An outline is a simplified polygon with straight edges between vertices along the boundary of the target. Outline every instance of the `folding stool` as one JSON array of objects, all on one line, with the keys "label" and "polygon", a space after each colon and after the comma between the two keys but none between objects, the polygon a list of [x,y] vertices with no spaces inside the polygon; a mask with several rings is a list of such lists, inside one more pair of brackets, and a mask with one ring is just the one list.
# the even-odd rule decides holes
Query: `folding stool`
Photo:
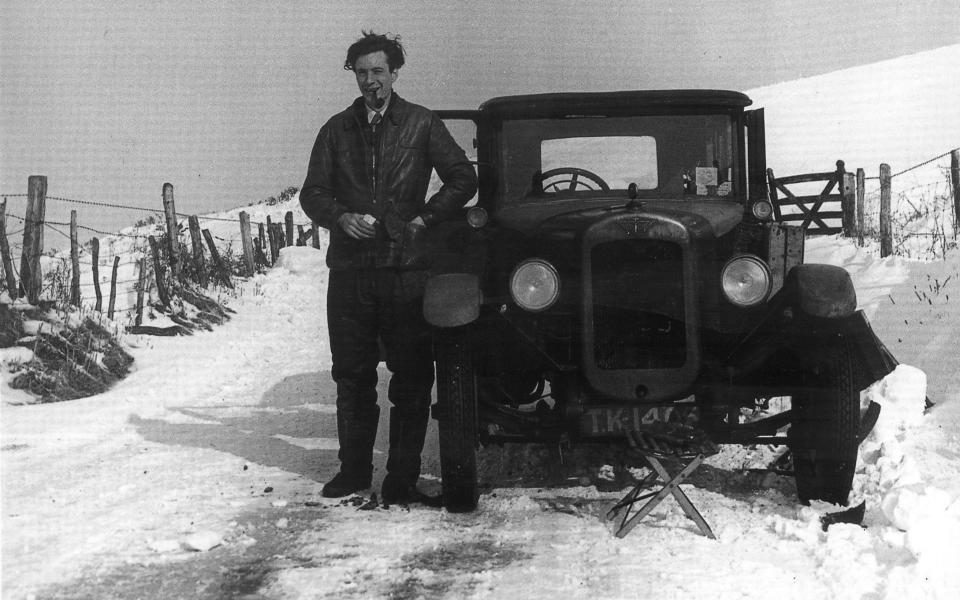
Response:
[{"label": "folding stool", "polygon": [[[632,488],[629,493],[616,503],[607,513],[607,520],[615,520],[621,511],[624,512],[615,533],[617,537],[623,538],[668,495],[673,495],[685,513],[707,538],[717,539],[708,524],[680,487],[681,483],[700,466],[704,458],[717,453],[720,449],[702,433],[689,427],[679,425],[673,426],[667,425],[659,431],[646,431],[626,430],[627,438],[632,447],[638,451],[652,468],[651,472]],[[662,462],[671,458],[677,460],[683,468],[675,474],[671,474]],[[653,487],[660,482],[661,488],[641,495],[642,490]],[[633,512],[635,503],[648,500],[639,510]]]}]

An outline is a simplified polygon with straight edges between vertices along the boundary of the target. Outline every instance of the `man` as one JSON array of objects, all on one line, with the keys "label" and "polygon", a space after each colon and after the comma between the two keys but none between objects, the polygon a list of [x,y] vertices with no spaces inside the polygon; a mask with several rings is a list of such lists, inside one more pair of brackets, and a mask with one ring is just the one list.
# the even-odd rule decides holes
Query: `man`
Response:
[{"label": "man", "polygon": [[[398,39],[366,32],[348,49],[344,69],[353,71],[361,94],[348,109],[332,117],[318,133],[300,198],[305,213],[331,233],[326,262],[330,270],[327,298],[327,316],[333,362],[332,375],[337,387],[337,416],[340,470],[321,490],[325,497],[340,497],[371,487],[372,455],[379,417],[376,389],[380,339],[391,378],[387,397],[393,405],[390,412],[389,455],[381,492],[384,503],[402,503],[415,500],[434,377],[430,330],[422,314],[422,297],[431,258],[423,252],[423,235],[437,223],[455,216],[477,189],[475,170],[440,119],[424,107],[403,100],[393,89],[404,60],[404,51]],[[428,201],[425,196],[433,168],[444,184]]]}]

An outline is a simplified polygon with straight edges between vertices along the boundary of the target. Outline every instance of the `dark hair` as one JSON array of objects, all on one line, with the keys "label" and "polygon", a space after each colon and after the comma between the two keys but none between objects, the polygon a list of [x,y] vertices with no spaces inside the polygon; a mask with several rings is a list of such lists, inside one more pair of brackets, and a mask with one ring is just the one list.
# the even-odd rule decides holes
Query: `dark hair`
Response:
[{"label": "dark hair", "polygon": [[360,38],[349,47],[344,65],[345,70],[354,70],[355,63],[359,57],[380,51],[384,51],[391,72],[395,71],[403,66],[405,52],[401,44],[399,35],[391,37],[387,35],[376,34],[372,31],[362,31],[364,37]]}]

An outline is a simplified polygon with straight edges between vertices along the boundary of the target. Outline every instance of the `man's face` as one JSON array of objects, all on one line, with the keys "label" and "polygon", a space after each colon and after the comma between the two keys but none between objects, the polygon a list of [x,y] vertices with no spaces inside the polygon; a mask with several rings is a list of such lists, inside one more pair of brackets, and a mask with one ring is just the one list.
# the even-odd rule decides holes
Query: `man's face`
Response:
[{"label": "man's face", "polygon": [[358,86],[367,106],[373,109],[381,109],[392,90],[393,84],[396,80],[398,75],[397,71],[390,71],[386,55],[382,50],[361,56],[355,61],[354,70]]}]

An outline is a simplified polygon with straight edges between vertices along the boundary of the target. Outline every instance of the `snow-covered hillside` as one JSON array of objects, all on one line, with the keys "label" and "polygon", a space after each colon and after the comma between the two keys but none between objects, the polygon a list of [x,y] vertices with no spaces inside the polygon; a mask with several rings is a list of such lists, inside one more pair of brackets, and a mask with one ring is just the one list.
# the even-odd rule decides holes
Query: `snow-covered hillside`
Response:
[{"label": "snow-covered hillside", "polygon": [[890,164],[894,172],[911,167],[960,146],[960,112],[955,104],[960,91],[960,44],[926,52],[747,91],[756,106],[765,110],[768,163],[780,175],[832,170],[836,159],[844,160],[848,171],[863,168],[868,176],[876,176],[881,161]]}]

